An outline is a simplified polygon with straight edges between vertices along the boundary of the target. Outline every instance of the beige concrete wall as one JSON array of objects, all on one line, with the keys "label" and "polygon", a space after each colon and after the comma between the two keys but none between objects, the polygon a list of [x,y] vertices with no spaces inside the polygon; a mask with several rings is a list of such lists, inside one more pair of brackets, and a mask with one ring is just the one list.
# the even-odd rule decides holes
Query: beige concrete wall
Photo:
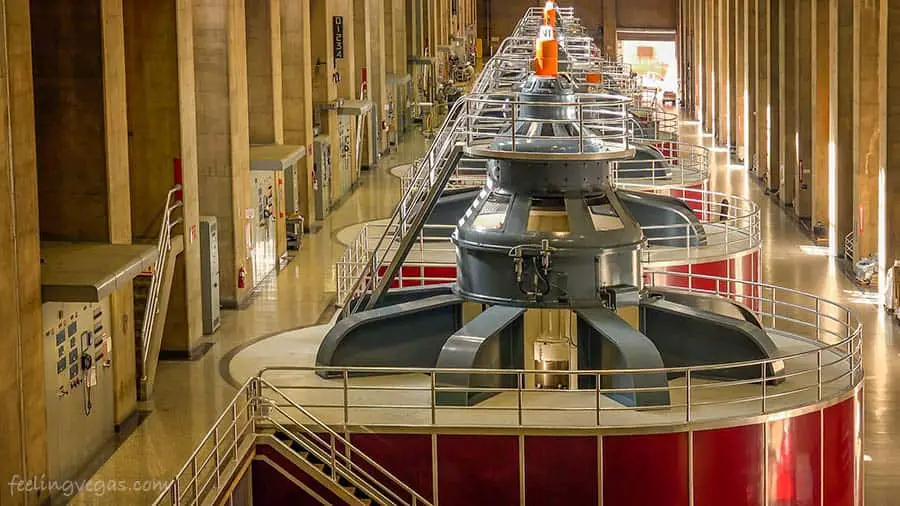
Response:
[{"label": "beige concrete wall", "polygon": [[[5,92],[0,94],[0,108],[6,112],[0,122],[0,201],[0,281],[6,288],[4,295],[6,303],[0,306],[0,394],[0,460],[0,480],[8,484],[13,476],[39,477],[47,472],[43,348],[41,316],[37,177],[29,2],[25,0],[3,0],[0,12],[0,24],[3,28],[2,55],[0,59],[0,84]],[[37,504],[41,498],[36,492],[12,495],[7,486],[0,494],[0,504]]]}]

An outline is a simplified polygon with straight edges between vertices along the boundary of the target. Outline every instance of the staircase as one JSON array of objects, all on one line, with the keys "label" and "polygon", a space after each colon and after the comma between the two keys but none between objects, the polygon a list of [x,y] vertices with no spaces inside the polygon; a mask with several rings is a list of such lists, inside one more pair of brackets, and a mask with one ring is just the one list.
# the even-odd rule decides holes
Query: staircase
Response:
[{"label": "staircase", "polygon": [[274,439],[281,447],[283,452],[289,452],[292,462],[316,480],[326,486],[347,504],[362,506],[372,505],[429,506],[430,502],[357,448],[352,443],[291,399],[280,390],[266,381],[258,378],[259,393],[256,399],[257,427],[268,427]]},{"label": "staircase", "polygon": [[149,273],[143,273],[134,280],[134,315],[138,396],[140,400],[148,400],[152,395],[153,388],[174,275],[177,256],[184,250],[184,235],[172,235],[173,229],[184,220],[180,217],[173,214],[182,207],[182,202],[175,199],[182,186],[177,185],[168,192],[164,209],[162,222],[157,245],[159,254],[155,264]]},{"label": "staircase", "polygon": [[[466,114],[467,100],[461,99],[454,104],[425,156],[410,169],[412,173],[407,187],[386,226],[383,235],[378,239],[365,264],[360,264],[351,275],[356,281],[339,302],[343,307],[344,314],[348,315],[363,309],[371,309],[389,288],[421,229],[443,191],[463,154],[468,130],[464,126],[470,115]],[[371,293],[371,297],[360,297],[367,293]]]}]

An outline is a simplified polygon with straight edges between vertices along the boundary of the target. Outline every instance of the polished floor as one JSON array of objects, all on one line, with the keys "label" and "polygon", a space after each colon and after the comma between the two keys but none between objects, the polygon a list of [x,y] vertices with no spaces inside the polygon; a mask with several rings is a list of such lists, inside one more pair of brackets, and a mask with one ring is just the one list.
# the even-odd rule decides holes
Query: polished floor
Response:
[{"label": "polished floor", "polygon": [[[389,168],[418,156],[426,141],[415,135],[400,145],[398,152],[385,159],[378,170],[364,173],[361,187],[334,212],[316,233],[304,237],[302,249],[294,260],[276,276],[265,281],[248,309],[224,312],[222,328],[210,340],[213,345],[208,354],[196,362],[163,362],[160,366],[155,396],[144,408],[150,411],[149,416],[92,477],[98,480],[122,480],[169,479],[180,467],[229,401],[236,389],[225,379],[223,359],[232,350],[258,338],[317,323],[334,297],[333,264],[343,250],[336,237],[338,231],[352,224],[387,216],[400,193],[400,180],[389,173]],[[900,494],[900,347],[894,343],[894,335],[900,336],[895,320],[876,306],[872,295],[861,292],[842,274],[836,262],[814,247],[793,218],[766,196],[741,166],[727,164],[727,152],[715,151],[710,189],[740,195],[757,201],[761,205],[763,241],[763,281],[812,292],[850,304],[864,323],[866,380],[865,407],[866,505],[897,505]],[[145,504],[157,494],[153,493],[122,493],[98,495],[84,492],[74,498],[73,504]],[[697,136],[697,125],[683,125],[682,140],[710,144],[710,138]]]}]

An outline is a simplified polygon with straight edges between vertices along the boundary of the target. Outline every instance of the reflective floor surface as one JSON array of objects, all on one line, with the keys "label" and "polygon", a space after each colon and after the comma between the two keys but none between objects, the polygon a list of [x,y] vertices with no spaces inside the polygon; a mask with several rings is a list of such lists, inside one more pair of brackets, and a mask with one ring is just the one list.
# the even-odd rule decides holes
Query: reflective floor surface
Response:
[{"label": "reflective floor surface", "polygon": [[[301,251],[284,270],[264,281],[252,304],[245,310],[223,312],[222,327],[210,340],[213,346],[203,358],[194,362],[161,362],[153,401],[141,407],[150,411],[149,416],[93,476],[97,480],[168,480],[181,466],[236,391],[223,377],[222,360],[232,349],[265,336],[317,323],[334,297],[333,264],[343,250],[335,235],[340,229],[359,222],[388,216],[399,196],[400,180],[388,172],[391,167],[414,158],[426,146],[424,138],[413,136],[400,145],[398,152],[384,159],[378,169],[363,174],[362,185],[324,223],[320,230],[304,237]],[[866,505],[897,505],[900,494],[900,392],[900,346],[895,345],[895,335],[900,336],[896,320],[877,307],[874,296],[859,290],[842,274],[836,261],[814,246],[794,219],[766,195],[742,165],[729,165],[727,151],[714,151],[710,189],[739,195],[759,202],[762,213],[763,251],[763,281],[810,292],[852,305],[864,325],[866,380],[865,405],[865,455]],[[93,494],[84,492],[74,498],[73,504],[142,504],[151,500],[157,493],[147,492]],[[696,124],[682,125],[682,140],[710,145],[711,138],[698,136]]]}]

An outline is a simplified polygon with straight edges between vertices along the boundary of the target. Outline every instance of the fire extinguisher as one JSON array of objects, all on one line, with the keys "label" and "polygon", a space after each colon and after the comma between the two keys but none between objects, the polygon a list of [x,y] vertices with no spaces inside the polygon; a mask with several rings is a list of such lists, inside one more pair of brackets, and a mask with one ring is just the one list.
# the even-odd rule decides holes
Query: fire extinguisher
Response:
[{"label": "fire extinguisher", "polygon": [[238,288],[245,288],[246,272],[245,268],[243,266],[239,269],[238,274]]}]

